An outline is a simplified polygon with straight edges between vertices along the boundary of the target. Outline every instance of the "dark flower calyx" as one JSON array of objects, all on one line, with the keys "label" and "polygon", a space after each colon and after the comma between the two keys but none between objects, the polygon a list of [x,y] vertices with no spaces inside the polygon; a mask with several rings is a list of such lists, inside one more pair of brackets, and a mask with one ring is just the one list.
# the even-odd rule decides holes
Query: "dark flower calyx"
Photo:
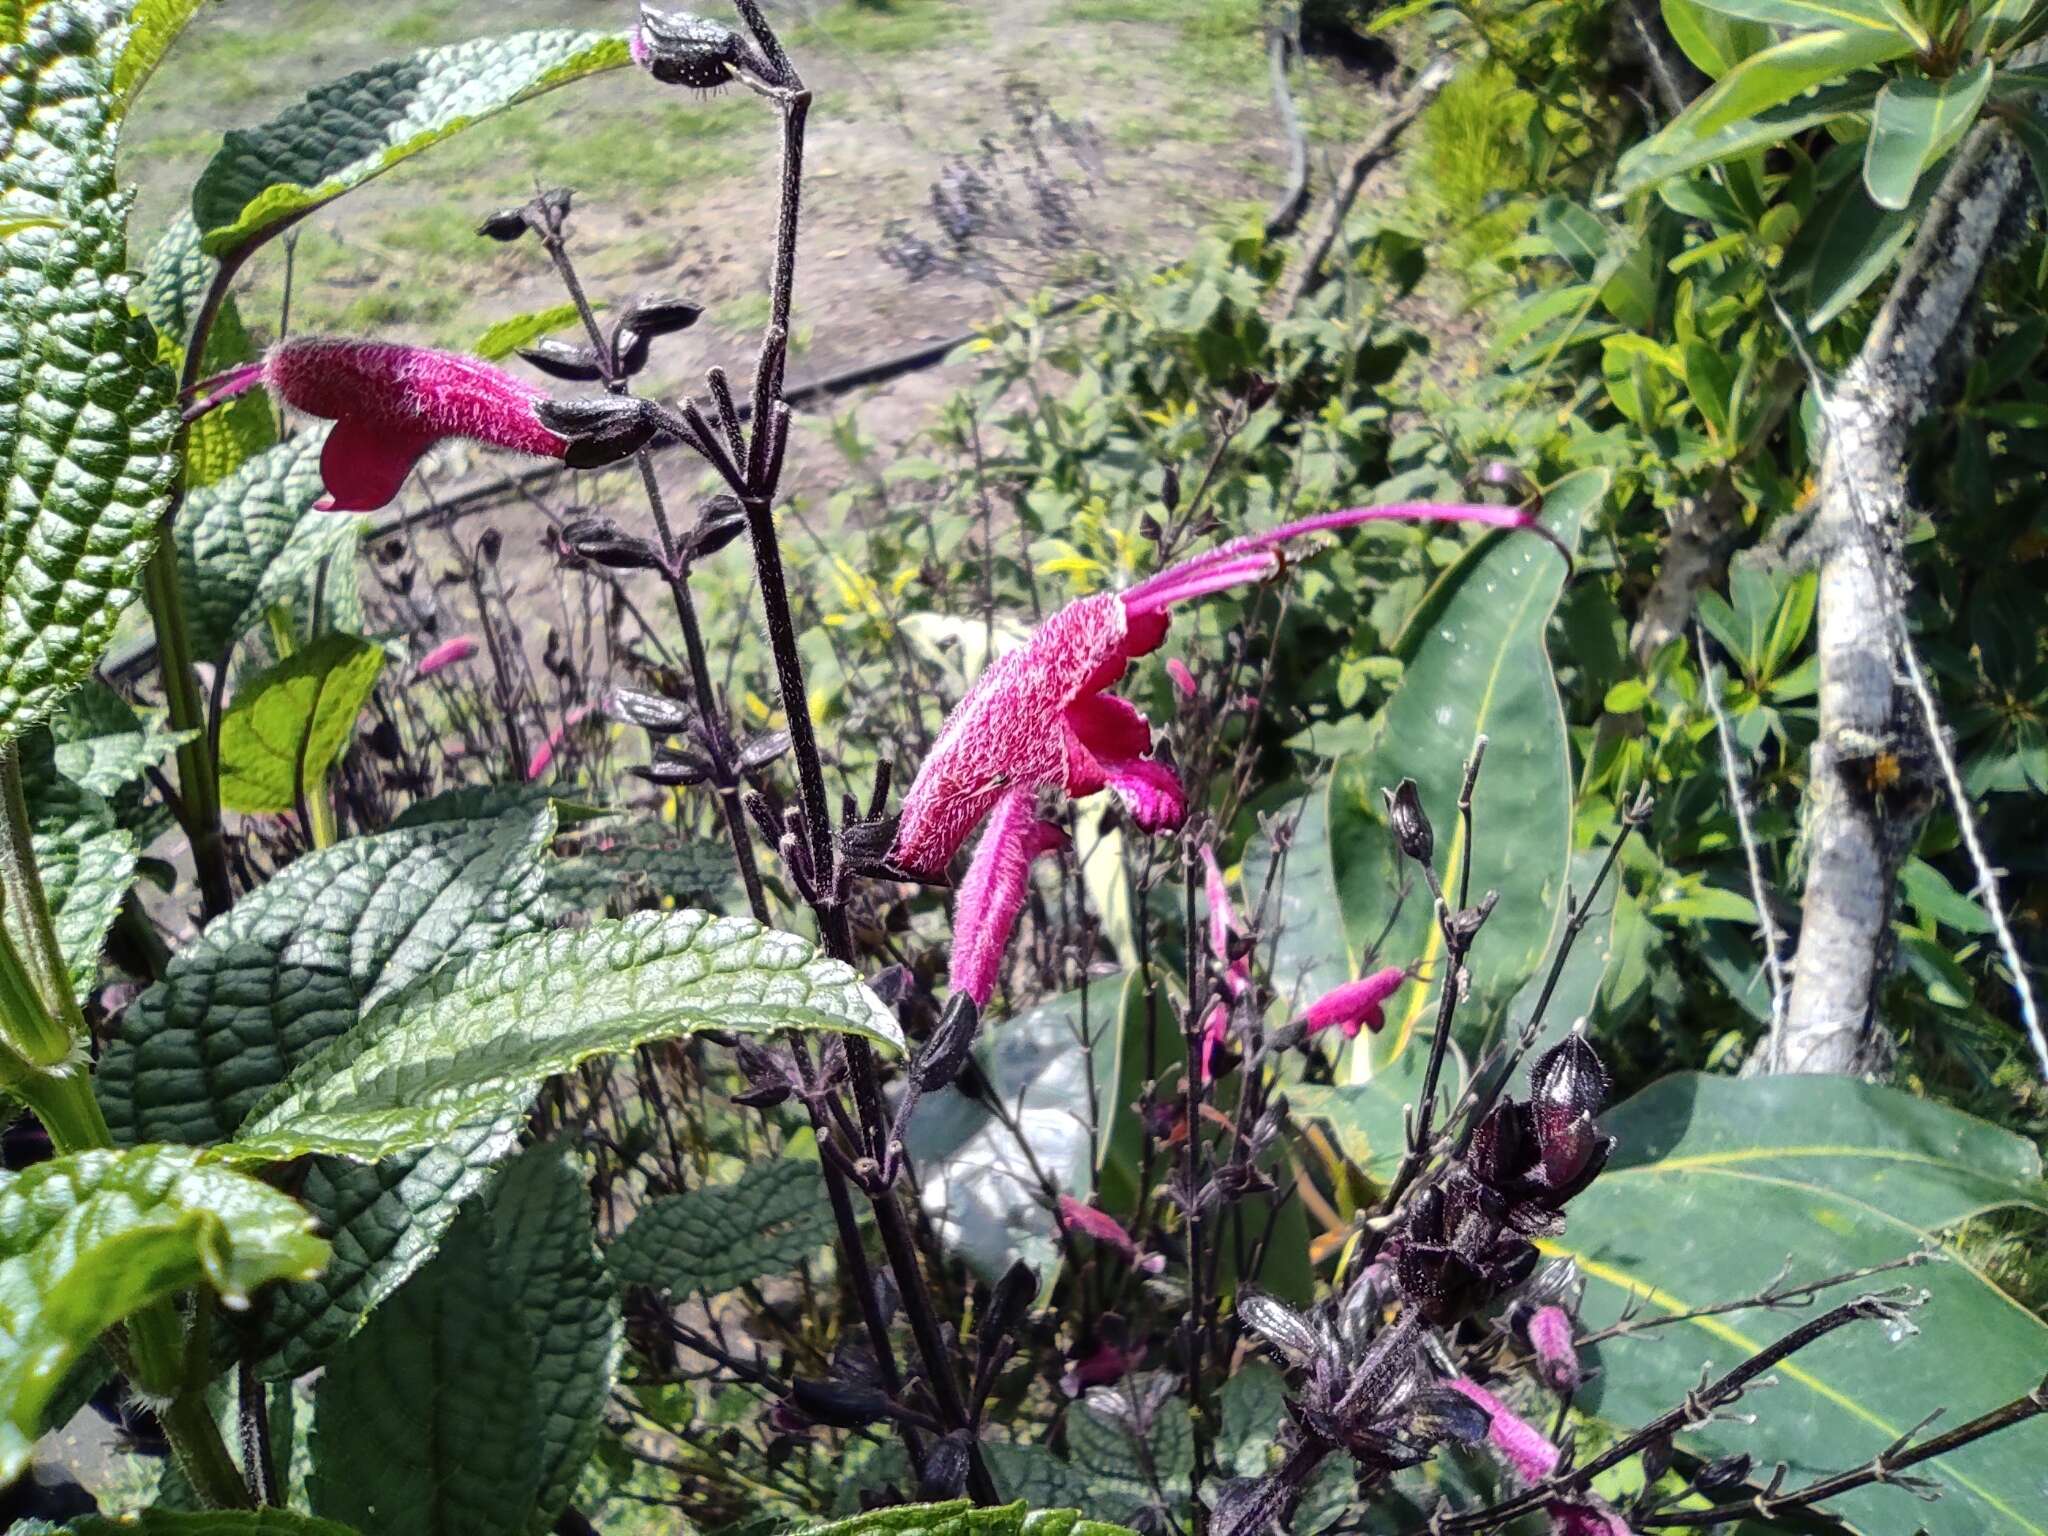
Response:
[{"label": "dark flower calyx", "polygon": [[691,13],[659,11],[642,6],[635,57],[661,82],[703,89],[713,89],[731,83],[744,56],[739,36],[726,26]]},{"label": "dark flower calyx", "polygon": [[695,718],[694,712],[681,702],[656,694],[621,688],[611,695],[612,713],[657,735],[679,734],[690,728]]},{"label": "dark flower calyx", "polygon": [[1383,792],[1389,823],[1397,845],[1405,856],[1419,863],[1429,864],[1433,856],[1433,829],[1423,810],[1418,789],[1412,779],[1404,779],[1395,789]]},{"label": "dark flower calyx", "polygon": [[684,330],[695,324],[704,311],[700,305],[675,296],[651,296],[638,299],[627,309],[620,322],[622,327],[648,337],[664,336]]},{"label": "dark flower calyx", "polygon": [[570,522],[562,531],[563,545],[573,554],[592,563],[614,569],[634,569],[657,570],[663,568],[660,555],[649,541],[627,533],[608,517],[587,517]]},{"label": "dark flower calyx", "polygon": [[626,459],[653,440],[662,426],[659,410],[645,401],[623,396],[602,395],[575,399],[542,401],[535,406],[535,413],[545,427],[570,441],[563,460],[574,468],[596,468]]},{"label": "dark flower calyx", "polygon": [[516,240],[528,233],[529,226],[525,209],[516,207],[496,211],[484,218],[477,227],[476,232],[478,236],[504,242]]},{"label": "dark flower calyx", "polygon": [[951,996],[936,1028],[920,1050],[912,1066],[912,1078],[920,1091],[930,1092],[947,1085],[956,1077],[967,1059],[979,1030],[980,1012],[972,997],[962,991]]},{"label": "dark flower calyx", "polygon": [[596,382],[604,376],[596,354],[589,346],[566,343],[552,339],[543,339],[518,349],[519,355],[538,370],[552,377],[570,382]]}]

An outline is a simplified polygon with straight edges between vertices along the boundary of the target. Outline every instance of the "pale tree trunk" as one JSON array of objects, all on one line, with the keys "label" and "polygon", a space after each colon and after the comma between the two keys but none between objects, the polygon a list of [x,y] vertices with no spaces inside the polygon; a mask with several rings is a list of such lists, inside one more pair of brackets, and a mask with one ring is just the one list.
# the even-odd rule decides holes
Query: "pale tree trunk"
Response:
[{"label": "pale tree trunk", "polygon": [[1818,557],[1819,737],[1812,752],[1806,814],[1807,870],[1793,983],[1781,1030],[1761,1048],[1754,1066],[1769,1071],[1883,1074],[1893,1046],[1874,1005],[1892,957],[1890,924],[1895,882],[1936,791],[1924,725],[1901,678],[1897,617],[1905,583],[1896,551],[1908,517],[1908,438],[1966,345],[1965,314],[2024,175],[2024,157],[2000,127],[1975,129],[1948,170],[1866,343],[1838,381],[1824,409],[1826,437],[1809,545]]}]

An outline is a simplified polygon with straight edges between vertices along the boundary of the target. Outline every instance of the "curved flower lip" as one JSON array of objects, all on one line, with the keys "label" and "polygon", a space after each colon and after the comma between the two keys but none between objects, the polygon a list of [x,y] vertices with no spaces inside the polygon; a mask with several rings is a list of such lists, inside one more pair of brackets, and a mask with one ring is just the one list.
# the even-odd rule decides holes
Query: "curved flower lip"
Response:
[{"label": "curved flower lip", "polygon": [[335,422],[323,448],[320,471],[328,494],[315,506],[320,511],[375,512],[393,500],[418,460],[437,442],[455,436],[542,457],[563,458],[570,444],[541,423],[533,407],[547,398],[540,390],[477,358],[425,348],[366,340],[315,336],[289,339],[271,348],[261,363],[244,365],[198,386],[206,393],[185,412],[187,420],[261,383],[292,408]]},{"label": "curved flower lip", "polygon": [[1063,849],[1068,843],[1063,829],[1037,818],[1034,792],[1016,789],[1004,797],[991,817],[955,899],[950,986],[956,991],[965,991],[981,1009],[986,1007],[994,990],[1008,942],[1024,902],[1032,863],[1042,854]]},{"label": "curved flower lip", "polygon": [[993,662],[952,712],[904,799],[889,864],[917,878],[939,879],[970,834],[1011,789],[1058,787],[1074,798],[1114,788],[1142,829],[1154,831],[1177,827],[1186,814],[1185,792],[1172,768],[1150,757],[1151,725],[1130,703],[1109,693],[1133,659],[1156,650],[1166,638],[1171,607],[1280,570],[1283,546],[1297,538],[1375,521],[1471,522],[1493,527],[1534,530],[1555,541],[1527,510],[1494,506],[1415,503],[1339,510],[1238,539],[1143,581],[1128,591],[1084,596],[1048,617],[1025,645]]}]

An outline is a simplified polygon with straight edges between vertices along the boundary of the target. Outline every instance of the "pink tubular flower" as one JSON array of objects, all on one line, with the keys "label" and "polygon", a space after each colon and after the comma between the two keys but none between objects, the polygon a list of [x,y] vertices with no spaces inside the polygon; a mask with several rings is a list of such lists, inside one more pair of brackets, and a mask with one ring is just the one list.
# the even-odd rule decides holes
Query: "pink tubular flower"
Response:
[{"label": "pink tubular flower", "polygon": [[569,731],[592,713],[593,705],[583,704],[570,709],[542,743],[535,747],[530,755],[526,770],[526,780],[531,782],[540,778],[552,764],[555,755],[566,739]]},{"label": "pink tubular flower", "polygon": [[1306,1034],[1312,1034],[1336,1026],[1350,1039],[1355,1039],[1363,1028],[1376,1032],[1384,1026],[1383,1004],[1407,978],[1407,972],[1399,967],[1386,967],[1360,979],[1338,987],[1320,997],[1303,1012],[1302,1019]]},{"label": "pink tubular flower", "polygon": [[1526,511],[1496,506],[1398,505],[1332,512],[1230,542],[1118,593],[1101,593],[1079,599],[1048,617],[1024,646],[993,661],[951,714],[903,802],[890,862],[909,874],[938,879],[974,830],[1011,790],[1058,786],[1075,798],[1113,788],[1146,831],[1176,827],[1187,812],[1185,792],[1173,769],[1150,758],[1151,726],[1135,707],[1106,691],[1120,679],[1130,661],[1155,650],[1165,641],[1172,606],[1270,575],[1281,567],[1280,548],[1303,535],[1375,521],[1465,522],[1542,531]]},{"label": "pink tubular flower", "polygon": [[[1489,1414],[1488,1441],[1523,1481],[1531,1485],[1541,1484],[1556,1473],[1561,1453],[1540,1431],[1512,1412],[1497,1396],[1462,1375],[1445,1384]],[[1589,1493],[1571,1499],[1546,1501],[1544,1511],[1551,1519],[1553,1536],[1634,1536],[1621,1517]]]},{"label": "pink tubular flower", "polygon": [[1228,886],[1211,846],[1204,845],[1200,852],[1205,868],[1205,891],[1208,907],[1208,934],[1211,951],[1221,971],[1221,996],[1213,1002],[1205,1018],[1200,1068],[1204,1081],[1212,1077],[1216,1052],[1226,1043],[1231,1012],[1230,1005],[1243,996],[1251,984],[1249,956],[1231,957],[1231,938],[1244,930],[1231,900]]},{"label": "pink tubular flower", "polygon": [[978,1007],[985,1007],[993,993],[1009,938],[1025,899],[1031,865],[1038,856],[1064,848],[1068,839],[1060,828],[1037,817],[1033,791],[1017,790],[1003,798],[990,818],[955,900],[951,986],[970,995]]},{"label": "pink tubular flower", "polygon": [[416,677],[425,678],[449,666],[471,658],[480,649],[476,637],[465,635],[452,638],[430,649],[419,661],[415,670]]},{"label": "pink tubular flower", "polygon": [[1081,1233],[1116,1252],[1128,1261],[1136,1262],[1139,1256],[1136,1244],[1124,1227],[1111,1216],[1068,1195],[1060,1195],[1057,1202],[1058,1220],[1065,1230]]},{"label": "pink tubular flower", "polygon": [[1174,685],[1183,696],[1190,699],[1194,698],[1198,691],[1195,678],[1185,663],[1178,658],[1169,658],[1165,664],[1166,671]]},{"label": "pink tubular flower", "polygon": [[1537,1373],[1552,1390],[1564,1395],[1575,1391],[1581,1382],[1581,1372],[1576,1350],[1571,1316],[1561,1305],[1549,1304],[1537,1309],[1529,1318],[1527,1329],[1529,1340],[1537,1361]]},{"label": "pink tubular flower", "polygon": [[533,407],[547,397],[532,386],[478,359],[417,347],[354,339],[307,337],[289,339],[271,348],[263,361],[230,371],[201,386],[208,392],[187,417],[262,384],[292,408],[335,422],[323,448],[320,472],[328,494],[316,505],[320,511],[375,511],[393,500],[417,461],[440,439],[459,437],[538,456],[561,458],[569,448],[566,440],[542,425]]}]

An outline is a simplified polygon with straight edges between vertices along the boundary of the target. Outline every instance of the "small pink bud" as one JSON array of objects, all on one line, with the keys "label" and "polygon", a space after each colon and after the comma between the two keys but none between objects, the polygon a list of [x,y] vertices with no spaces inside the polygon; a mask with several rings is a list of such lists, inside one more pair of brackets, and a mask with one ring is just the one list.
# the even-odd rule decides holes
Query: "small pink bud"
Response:
[{"label": "small pink bud", "polygon": [[479,651],[479,643],[476,637],[465,635],[452,638],[434,647],[421,658],[416,667],[415,676],[421,678],[427,677],[449,666],[473,657]]},{"label": "small pink bud", "polygon": [[540,778],[550,767],[557,752],[567,738],[568,732],[590,714],[593,706],[586,704],[573,707],[565,715],[563,719],[531,753],[526,770],[526,779],[530,783]]},{"label": "small pink bud", "polygon": [[1178,658],[1171,658],[1164,664],[1170,680],[1185,698],[1192,699],[1196,696],[1198,691],[1195,678],[1187,666]]},{"label": "small pink bud", "polygon": [[1562,1306],[1550,1304],[1539,1308],[1530,1316],[1527,1328],[1530,1343],[1538,1364],[1538,1373],[1551,1389],[1562,1395],[1576,1391],[1581,1381],[1581,1371],[1575,1345],[1571,1316]]},{"label": "small pink bud", "polygon": [[1525,1482],[1536,1485],[1553,1475],[1559,1460],[1559,1450],[1540,1431],[1510,1411],[1500,1399],[1468,1378],[1460,1376],[1449,1381],[1448,1386],[1474,1403],[1489,1415],[1488,1440]]},{"label": "small pink bud", "polygon": [[1137,1246],[1125,1228],[1111,1216],[1068,1195],[1060,1195],[1057,1202],[1058,1217],[1062,1227],[1071,1232],[1079,1232],[1116,1252],[1128,1261],[1135,1262],[1139,1256]]},{"label": "small pink bud", "polygon": [[1406,979],[1408,973],[1400,967],[1387,967],[1326,993],[1303,1012],[1302,1020],[1309,1035],[1333,1027],[1341,1029],[1347,1038],[1355,1039],[1362,1029],[1379,1030],[1384,1026],[1383,1004]]}]

